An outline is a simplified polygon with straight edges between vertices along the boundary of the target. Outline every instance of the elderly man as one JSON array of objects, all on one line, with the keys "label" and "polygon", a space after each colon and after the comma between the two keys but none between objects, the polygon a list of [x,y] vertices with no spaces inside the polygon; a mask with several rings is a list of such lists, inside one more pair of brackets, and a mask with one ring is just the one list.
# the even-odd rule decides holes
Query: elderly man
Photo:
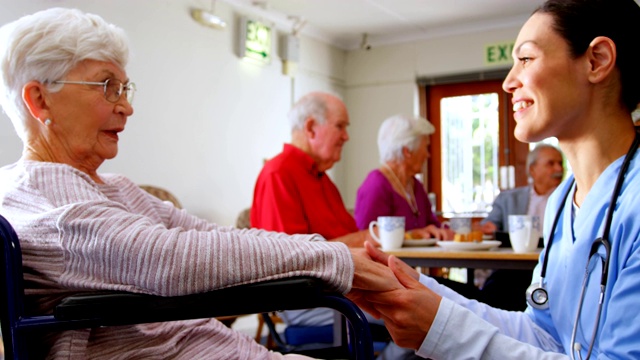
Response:
[{"label": "elderly man", "polygon": [[350,139],[347,130],[349,123],[347,110],[343,102],[334,95],[320,92],[313,92],[304,96],[293,106],[288,115],[292,131],[292,139],[290,144],[285,144],[282,152],[265,164],[257,180],[250,217],[252,227],[292,234],[319,234],[327,239],[341,241],[352,247],[361,247],[365,240],[371,240],[368,231],[359,231],[353,217],[345,207],[338,189],[325,172],[340,160],[343,145]]},{"label": "elderly man", "polygon": [[525,214],[539,216],[542,223],[544,216],[544,212],[548,197],[561,182],[564,175],[563,160],[562,153],[554,146],[542,143],[538,145],[528,154],[526,167],[531,181],[530,185],[501,192],[495,200],[490,214],[481,222],[482,230],[485,234],[492,234],[498,231],[508,231],[508,214]]},{"label": "elderly man", "polygon": [[[347,130],[349,119],[346,107],[340,99],[328,93],[313,92],[304,96],[294,104],[288,115],[292,133],[291,144],[285,144],[282,153],[266,162],[256,182],[250,217],[251,227],[294,234],[319,234],[328,239],[342,242],[352,247],[362,247],[365,240],[373,241],[370,237],[368,231],[358,231],[354,218],[345,207],[338,189],[325,172],[340,160],[343,144],[350,139]],[[333,311],[326,309],[284,311],[283,320],[289,325],[312,326],[324,327],[326,336],[331,342],[332,336]],[[373,326],[371,331],[378,331],[377,326]]]},{"label": "elderly man", "polygon": [[[547,200],[555,188],[561,183],[564,173],[562,153],[554,146],[542,143],[536,146],[528,155],[526,168],[531,181],[530,185],[501,192],[494,201],[492,211],[481,223],[481,229],[486,234],[493,234],[497,231],[508,232],[508,214],[525,214],[539,216],[542,225]],[[525,292],[531,281],[532,271],[526,270],[495,270],[487,279],[482,289],[476,298],[490,305],[508,310],[522,310],[526,307]]]}]

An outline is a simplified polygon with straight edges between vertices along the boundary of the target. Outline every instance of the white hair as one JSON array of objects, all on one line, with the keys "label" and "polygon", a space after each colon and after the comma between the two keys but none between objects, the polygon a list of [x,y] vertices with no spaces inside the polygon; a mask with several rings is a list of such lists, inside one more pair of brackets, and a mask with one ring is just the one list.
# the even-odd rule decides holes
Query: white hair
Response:
[{"label": "white hair", "polygon": [[[22,100],[22,87],[31,80],[46,84],[62,79],[79,63],[88,59],[113,63],[124,69],[128,60],[128,42],[125,32],[120,28],[106,22],[99,16],[82,12],[76,9],[51,8],[21,18],[0,28],[0,104],[11,120],[19,136],[24,140],[25,132],[25,123],[28,116],[28,110]],[[63,85],[48,85],[50,91],[59,91]]]},{"label": "white hair", "polygon": [[328,101],[332,98],[341,99],[338,95],[324,92],[312,92],[305,95],[294,104],[288,113],[288,117],[290,124],[291,130],[300,130],[303,128],[305,121],[309,118],[313,118],[317,123],[321,124],[325,123],[329,105]]},{"label": "white hair", "polygon": [[402,149],[405,147],[412,152],[419,146],[422,136],[427,136],[435,133],[435,128],[426,118],[401,115],[395,115],[386,119],[379,128],[378,137],[378,145],[380,158],[380,162],[384,164],[386,162],[403,159]]}]

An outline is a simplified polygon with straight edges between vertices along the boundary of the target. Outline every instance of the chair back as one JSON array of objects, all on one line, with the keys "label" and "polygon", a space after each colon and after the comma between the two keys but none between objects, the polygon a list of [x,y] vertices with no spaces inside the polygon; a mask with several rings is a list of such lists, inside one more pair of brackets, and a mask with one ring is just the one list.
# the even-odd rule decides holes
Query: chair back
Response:
[{"label": "chair back", "polygon": [[147,192],[161,200],[171,202],[177,208],[182,209],[182,205],[178,200],[172,193],[165,189],[157,186],[149,185],[139,185],[139,187]]},{"label": "chair back", "polygon": [[22,271],[22,259],[20,245],[18,237],[10,223],[0,214],[0,246],[2,246],[2,259],[3,263],[0,267],[0,310],[1,328],[5,354],[5,359],[10,359],[14,358],[15,352],[18,323],[24,312],[24,289]]},{"label": "chair back", "polygon": [[238,215],[237,219],[236,220],[235,227],[239,229],[246,229],[251,228],[250,218],[250,214],[251,208],[246,208],[241,211]]}]

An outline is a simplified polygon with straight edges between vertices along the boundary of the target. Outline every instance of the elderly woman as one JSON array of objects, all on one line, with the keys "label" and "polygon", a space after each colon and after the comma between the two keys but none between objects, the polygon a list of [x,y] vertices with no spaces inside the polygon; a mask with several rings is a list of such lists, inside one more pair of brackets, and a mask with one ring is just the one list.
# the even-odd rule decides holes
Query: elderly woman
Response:
[{"label": "elderly woman", "polygon": [[[27,310],[34,313],[49,312],[61,296],[89,290],[120,290],[170,296],[202,292],[232,285],[297,275],[308,275],[320,278],[339,291],[345,293],[362,283],[360,273],[372,279],[386,270],[340,243],[308,240],[324,240],[317,236],[290,236],[283,234],[221,227],[190,215],[149,195],[124,176],[99,173],[100,164],[117,155],[119,136],[133,110],[131,102],[135,88],[125,72],[128,50],[125,32],[97,16],[75,10],[55,8],[24,17],[0,28],[0,101],[24,144],[23,154],[18,162],[0,169],[0,211],[14,226],[21,240],[26,284]],[[202,320],[69,331],[44,338],[32,347],[35,357],[96,359],[137,358],[280,359],[283,355],[270,352],[248,337],[230,330],[216,320]],[[399,285],[385,282],[380,288]]]},{"label": "elderly woman", "polygon": [[454,234],[450,229],[441,228],[441,224],[431,210],[431,204],[421,182],[414,177],[421,172],[423,164],[429,155],[428,146],[430,141],[429,136],[436,130],[427,119],[397,115],[384,120],[378,132],[378,143],[381,165],[380,169],[372,170],[358,190],[355,206],[355,218],[359,229],[366,229],[371,221],[376,220],[378,216],[405,216],[405,228],[412,238],[423,238],[452,239]]}]

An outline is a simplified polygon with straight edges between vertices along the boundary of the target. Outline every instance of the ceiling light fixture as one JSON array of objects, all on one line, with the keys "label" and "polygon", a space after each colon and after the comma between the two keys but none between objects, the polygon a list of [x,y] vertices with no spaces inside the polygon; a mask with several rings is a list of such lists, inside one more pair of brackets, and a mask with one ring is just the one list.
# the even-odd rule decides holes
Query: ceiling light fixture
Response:
[{"label": "ceiling light fixture", "polygon": [[192,18],[202,25],[216,29],[223,29],[226,27],[226,23],[223,19],[218,16],[214,14],[214,10],[215,0],[212,1],[211,11],[206,10],[198,8],[191,8],[191,14]]}]

